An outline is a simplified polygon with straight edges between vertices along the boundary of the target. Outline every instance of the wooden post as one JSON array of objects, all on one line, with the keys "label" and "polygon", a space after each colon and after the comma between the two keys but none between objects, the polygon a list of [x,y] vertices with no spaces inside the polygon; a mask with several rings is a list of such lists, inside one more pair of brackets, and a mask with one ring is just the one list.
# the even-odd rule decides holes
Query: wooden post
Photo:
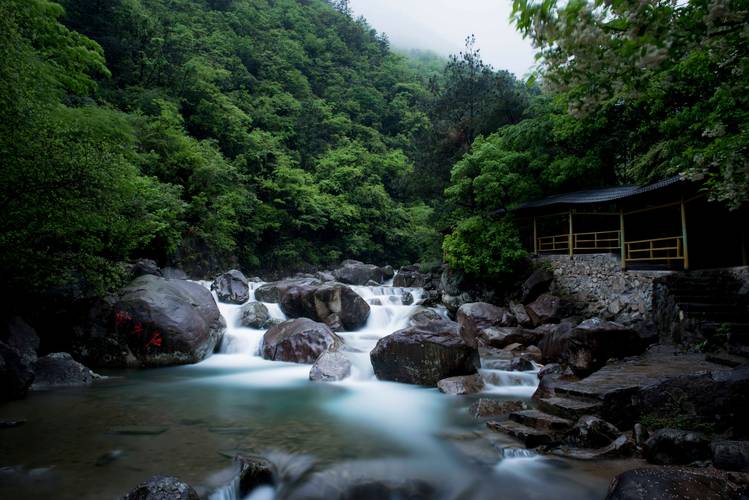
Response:
[{"label": "wooden post", "polygon": [[621,267],[622,271],[626,271],[626,263],[625,242],[624,219],[624,214],[623,209],[620,209],[620,247],[621,263]]},{"label": "wooden post", "polygon": [[537,235],[537,220],[535,216],[533,216],[533,250],[535,255],[539,254],[538,253],[538,247],[537,242],[538,244]]},{"label": "wooden post", "polygon": [[681,213],[682,235],[683,244],[684,262],[684,270],[689,270],[689,261],[688,246],[687,233],[686,214],[684,201],[682,196],[680,205]]},{"label": "wooden post", "polygon": [[573,221],[572,216],[573,212],[571,209],[568,216],[569,218],[569,225],[568,244],[569,256],[571,257],[573,254]]}]

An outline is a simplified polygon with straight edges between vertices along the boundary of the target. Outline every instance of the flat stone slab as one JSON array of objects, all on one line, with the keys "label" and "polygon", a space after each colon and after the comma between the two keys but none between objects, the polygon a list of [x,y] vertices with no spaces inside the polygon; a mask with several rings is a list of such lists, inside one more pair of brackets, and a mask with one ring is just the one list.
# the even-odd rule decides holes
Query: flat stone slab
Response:
[{"label": "flat stone slab", "polygon": [[557,395],[568,394],[574,396],[603,401],[610,394],[624,392],[635,392],[641,388],[657,383],[669,378],[709,371],[729,370],[729,367],[707,361],[704,354],[698,353],[679,353],[675,348],[668,346],[656,346],[641,356],[627,359],[609,364],[581,381],[564,383],[560,383],[555,389]]},{"label": "flat stone slab", "polygon": [[534,448],[542,445],[551,444],[554,440],[553,436],[546,432],[509,420],[500,422],[493,421],[487,422],[487,427],[493,430],[507,434],[521,441],[528,448]]},{"label": "flat stone slab", "polygon": [[162,434],[168,430],[168,427],[148,426],[125,426],[121,427],[116,427],[112,429],[113,433],[122,435],[145,436],[149,436],[158,435]]},{"label": "flat stone slab", "polygon": [[602,403],[576,399],[570,399],[558,397],[551,397],[537,400],[537,403],[541,409],[547,412],[561,416],[566,418],[575,420],[584,415],[595,415],[601,410]]},{"label": "flat stone slab", "polygon": [[530,409],[514,412],[509,415],[510,420],[540,430],[550,432],[562,432],[571,428],[575,423],[569,420],[545,413],[538,410]]}]

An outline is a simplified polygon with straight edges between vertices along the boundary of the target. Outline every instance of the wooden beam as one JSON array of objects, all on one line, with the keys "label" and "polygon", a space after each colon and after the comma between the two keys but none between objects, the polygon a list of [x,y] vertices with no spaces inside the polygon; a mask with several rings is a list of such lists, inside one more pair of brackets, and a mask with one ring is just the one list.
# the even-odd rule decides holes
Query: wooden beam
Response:
[{"label": "wooden beam", "polygon": [[533,247],[534,255],[538,255],[538,249],[537,228],[537,221],[535,215],[533,218]]},{"label": "wooden beam", "polygon": [[571,209],[568,216],[569,218],[569,225],[568,242],[569,256],[571,257],[573,254],[573,212]]},{"label": "wooden beam", "polygon": [[680,203],[681,214],[682,234],[683,245],[684,265],[684,270],[689,270],[689,265],[687,231],[686,214],[683,196]]},{"label": "wooden beam", "polygon": [[622,271],[626,271],[626,254],[625,243],[624,220],[624,213],[621,208],[619,213],[620,219],[620,237],[621,267]]}]

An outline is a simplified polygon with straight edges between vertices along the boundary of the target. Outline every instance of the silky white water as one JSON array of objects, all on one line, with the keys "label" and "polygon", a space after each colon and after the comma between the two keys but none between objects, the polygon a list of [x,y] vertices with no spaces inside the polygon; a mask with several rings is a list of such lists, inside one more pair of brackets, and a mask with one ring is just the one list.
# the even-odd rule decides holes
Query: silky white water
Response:
[{"label": "silky white water", "polygon": [[[30,394],[26,399],[0,405],[0,418],[29,420],[25,426],[0,431],[0,498],[79,500],[117,498],[154,474],[178,476],[215,500],[238,499],[231,459],[238,453],[285,458],[284,471],[314,465],[315,475],[301,477],[301,484],[313,493],[327,485],[345,484],[355,477],[373,481],[399,479],[422,480],[454,493],[451,498],[492,499],[499,490],[506,499],[601,498],[613,473],[605,464],[586,471],[584,465],[517,451],[517,442],[468,417],[468,406],[480,396],[501,399],[528,398],[536,386],[536,372],[510,372],[488,369],[481,372],[487,383],[483,393],[475,396],[447,396],[431,388],[379,381],[374,376],[368,354],[379,339],[407,326],[410,316],[419,310],[424,291],[383,286],[352,288],[371,304],[371,313],[366,326],[355,332],[340,332],[354,365],[351,376],[337,383],[310,382],[310,366],[264,360],[258,354],[264,332],[239,326],[240,305],[218,304],[228,326],[219,352],[199,364],[148,370],[106,370],[107,379],[90,387]],[[274,489],[265,487],[254,490],[252,500],[268,500],[275,497]],[[277,304],[266,304],[274,319],[285,319]],[[410,292],[413,304],[403,305],[402,296]]]}]

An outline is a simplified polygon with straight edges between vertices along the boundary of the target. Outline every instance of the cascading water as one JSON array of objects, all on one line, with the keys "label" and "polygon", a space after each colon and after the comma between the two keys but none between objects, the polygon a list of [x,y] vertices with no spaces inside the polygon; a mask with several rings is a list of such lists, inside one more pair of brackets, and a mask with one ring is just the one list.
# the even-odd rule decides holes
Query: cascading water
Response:
[{"label": "cascading water", "polygon": [[[290,475],[290,482],[316,492],[320,485],[341,485],[355,477],[365,481],[414,480],[459,490],[454,495],[474,499],[493,498],[500,487],[507,499],[550,498],[601,498],[614,472],[609,468],[591,470],[520,450],[510,437],[491,431],[468,415],[468,408],[477,397],[499,399],[527,399],[537,384],[535,371],[512,372],[490,368],[480,370],[487,387],[477,396],[446,396],[435,389],[376,380],[368,354],[379,339],[407,326],[412,315],[420,310],[425,291],[387,286],[352,287],[372,308],[367,324],[356,332],[340,332],[353,365],[351,376],[337,383],[310,382],[310,366],[265,360],[257,354],[265,331],[240,326],[241,305],[218,304],[228,326],[218,353],[198,364],[150,370],[104,372],[109,378],[86,389],[30,394],[26,400],[0,405],[0,419],[29,418],[26,426],[0,431],[0,498],[49,498],[85,500],[117,497],[154,474],[174,475],[213,494],[213,500],[232,500],[240,497],[231,461],[237,454],[275,457],[280,453],[288,457],[288,468],[315,472]],[[275,497],[274,489],[264,486],[251,492],[251,500],[268,500]],[[276,321],[286,319],[277,304],[264,304]],[[486,458],[485,469],[476,469],[477,457]],[[444,308],[435,311],[446,317]]]}]

